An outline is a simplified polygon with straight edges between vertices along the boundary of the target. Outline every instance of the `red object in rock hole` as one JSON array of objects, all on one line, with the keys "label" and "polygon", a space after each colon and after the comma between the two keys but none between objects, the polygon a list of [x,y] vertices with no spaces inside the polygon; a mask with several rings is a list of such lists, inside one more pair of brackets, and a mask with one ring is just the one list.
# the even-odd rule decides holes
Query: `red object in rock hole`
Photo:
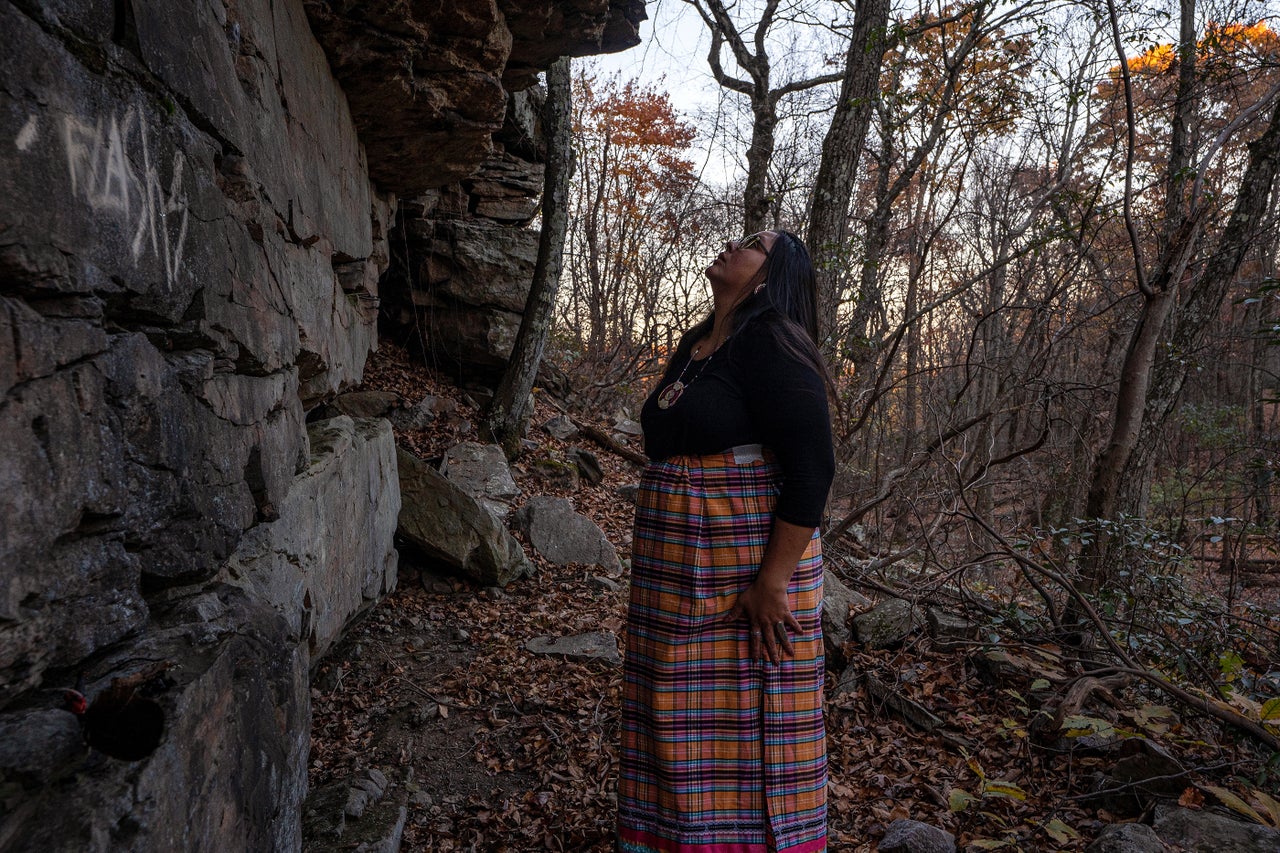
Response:
[{"label": "red object in rock hole", "polygon": [[110,686],[101,692],[90,702],[83,692],[83,684],[65,692],[66,709],[79,716],[87,744],[105,754],[125,761],[137,761],[150,755],[158,746],[164,731],[164,711],[156,701],[139,693],[139,688],[169,667],[167,662],[130,676],[113,679]]}]

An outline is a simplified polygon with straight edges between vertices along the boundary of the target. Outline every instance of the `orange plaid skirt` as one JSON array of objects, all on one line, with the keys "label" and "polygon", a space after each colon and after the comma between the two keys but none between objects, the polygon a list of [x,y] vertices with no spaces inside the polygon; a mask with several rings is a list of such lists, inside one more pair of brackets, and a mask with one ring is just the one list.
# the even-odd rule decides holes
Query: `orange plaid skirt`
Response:
[{"label": "orange plaid skirt", "polygon": [[756,578],[771,531],[781,472],[768,457],[743,462],[732,452],[707,456],[670,458],[647,466],[637,501],[624,671],[618,841],[624,853],[816,853],[826,846],[826,755],[822,708],[824,671],[820,613],[823,575],[820,542],[816,532],[788,586],[790,605],[804,632],[793,640],[795,655],[776,666],[749,658],[747,622],[723,620],[739,593]]}]

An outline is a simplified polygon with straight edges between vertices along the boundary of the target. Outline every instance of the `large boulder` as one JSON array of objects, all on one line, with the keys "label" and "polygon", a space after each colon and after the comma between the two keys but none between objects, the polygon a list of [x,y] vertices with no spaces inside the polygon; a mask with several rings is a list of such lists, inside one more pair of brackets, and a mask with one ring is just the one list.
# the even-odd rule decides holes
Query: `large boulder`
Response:
[{"label": "large boulder", "polygon": [[510,509],[509,502],[521,494],[521,490],[515,482],[503,451],[498,445],[473,442],[463,442],[448,449],[441,464],[440,471],[450,482],[475,499],[499,520],[504,519]]},{"label": "large boulder", "polygon": [[101,756],[89,759],[82,744],[76,749],[67,713],[56,710],[18,717],[3,733],[19,741],[50,737],[48,754],[24,774],[1,752],[0,782],[9,797],[25,796],[24,806],[7,812],[0,841],[18,841],[17,849],[54,851],[134,849],[157,850],[298,850],[302,844],[298,815],[305,792],[310,710],[305,650],[274,608],[252,602],[242,589],[214,584],[201,593],[167,603],[131,644],[95,661],[89,673],[86,695],[95,700],[113,678],[136,673],[142,661],[169,662],[169,668],[146,689],[162,711],[162,730],[158,747],[134,762]]},{"label": "large boulder", "polygon": [[1188,853],[1274,853],[1280,849],[1280,829],[1242,821],[1209,811],[1172,807],[1159,807],[1156,812],[1153,830],[1164,842]]},{"label": "large boulder", "polygon": [[[227,581],[245,586],[278,609],[294,634],[304,639],[312,664],[336,642],[346,625],[396,587],[397,554],[392,545],[400,510],[394,438],[387,420],[357,420],[342,416],[309,425],[310,461],[279,506],[277,520],[252,527],[226,565]],[[333,530],[343,530],[342,536],[329,536]]]},{"label": "large boulder", "polygon": [[850,622],[852,611],[869,608],[872,604],[870,600],[849,588],[829,568],[824,573],[822,611],[822,622],[825,652],[828,659],[838,668],[843,668],[847,663],[844,646],[854,640]]},{"label": "large boulder", "polygon": [[616,550],[599,527],[587,517],[576,512],[568,499],[555,497],[537,496],[525,503],[516,513],[515,522],[527,536],[538,554],[558,565],[579,564],[600,566],[611,574],[621,573],[621,565]]},{"label": "large boulder", "polygon": [[397,454],[402,505],[399,520],[398,534],[429,558],[454,571],[464,574],[483,586],[503,586],[533,570],[519,543],[472,497],[460,489],[422,460],[400,448]]}]

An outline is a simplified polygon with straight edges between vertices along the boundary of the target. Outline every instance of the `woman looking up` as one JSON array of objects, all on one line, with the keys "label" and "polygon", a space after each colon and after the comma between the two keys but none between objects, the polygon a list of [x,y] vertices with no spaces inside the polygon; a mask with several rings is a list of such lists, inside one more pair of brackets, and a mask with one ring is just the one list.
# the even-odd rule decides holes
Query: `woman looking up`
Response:
[{"label": "woman looking up", "polygon": [[729,243],[707,269],[715,312],[683,336],[662,378],[641,411],[649,463],[637,499],[624,672],[619,798],[619,846],[623,853],[810,853],[826,849],[826,750],[822,715],[823,649],[820,622],[823,573],[818,528],[834,470],[825,371],[816,344],[816,285],[809,254],[799,239],[786,231],[766,231]]}]

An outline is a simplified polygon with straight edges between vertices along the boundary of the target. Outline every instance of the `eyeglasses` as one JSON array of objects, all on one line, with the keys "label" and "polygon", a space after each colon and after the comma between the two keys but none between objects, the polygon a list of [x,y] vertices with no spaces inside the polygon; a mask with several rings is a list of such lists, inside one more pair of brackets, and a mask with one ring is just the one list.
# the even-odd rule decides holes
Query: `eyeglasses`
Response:
[{"label": "eyeglasses", "polygon": [[767,256],[768,250],[763,241],[763,232],[758,232],[747,236],[735,241],[731,240],[727,241],[729,247],[731,251],[749,250],[755,248],[760,250]]}]

